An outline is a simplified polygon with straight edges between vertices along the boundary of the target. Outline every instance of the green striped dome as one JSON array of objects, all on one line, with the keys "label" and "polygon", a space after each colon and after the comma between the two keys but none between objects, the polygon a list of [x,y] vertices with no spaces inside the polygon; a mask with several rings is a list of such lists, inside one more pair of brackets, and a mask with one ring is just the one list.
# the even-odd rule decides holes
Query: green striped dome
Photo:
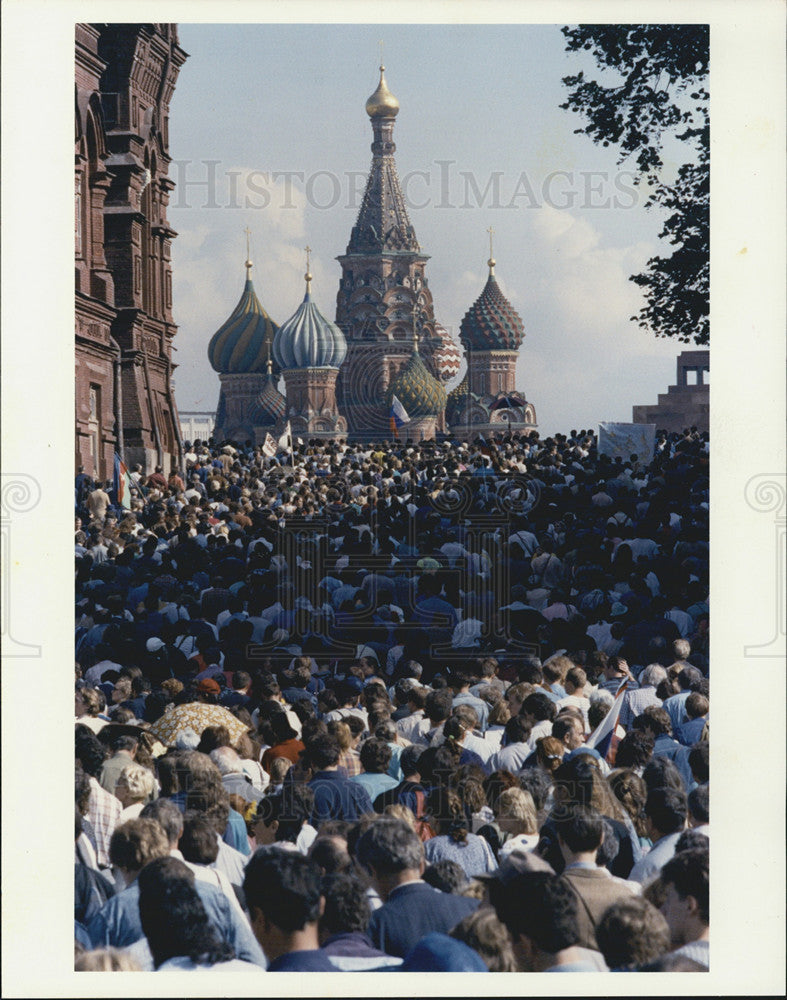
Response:
[{"label": "green striped dome", "polygon": [[251,279],[247,277],[241,298],[230,316],[213,336],[208,346],[208,358],[213,369],[220,374],[253,373],[264,372],[278,326],[268,315],[257,298]]},{"label": "green striped dome", "polygon": [[444,410],[446,403],[446,393],[442,385],[430,372],[416,349],[398,374],[389,388],[386,401],[390,407],[393,395],[398,398],[411,418],[437,415]]},{"label": "green striped dome", "polygon": [[524,336],[524,327],[522,319],[501,291],[493,274],[490,275],[482,293],[463,318],[460,328],[460,339],[466,351],[519,350]]}]

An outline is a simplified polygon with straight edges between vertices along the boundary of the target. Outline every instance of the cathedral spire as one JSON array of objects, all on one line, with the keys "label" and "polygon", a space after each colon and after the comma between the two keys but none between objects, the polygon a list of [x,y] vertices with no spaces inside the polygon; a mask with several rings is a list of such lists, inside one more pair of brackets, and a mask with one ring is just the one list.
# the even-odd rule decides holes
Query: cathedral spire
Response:
[{"label": "cathedral spire", "polygon": [[408,216],[397,173],[394,158],[395,146],[392,136],[395,119],[400,107],[398,101],[388,88],[383,67],[381,63],[379,86],[366,102],[366,111],[370,118],[373,130],[372,163],[357,221],[352,231],[347,250],[348,254],[399,252],[420,253],[420,247]]}]

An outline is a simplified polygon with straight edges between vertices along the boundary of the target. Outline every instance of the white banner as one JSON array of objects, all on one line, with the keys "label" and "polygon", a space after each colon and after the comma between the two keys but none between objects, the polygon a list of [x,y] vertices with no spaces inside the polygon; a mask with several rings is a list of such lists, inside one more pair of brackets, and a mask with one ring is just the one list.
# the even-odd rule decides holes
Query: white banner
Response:
[{"label": "white banner", "polygon": [[622,423],[602,422],[599,424],[598,449],[599,455],[606,455],[613,459],[619,456],[625,461],[629,460],[632,455],[637,455],[638,459],[646,465],[652,460],[654,452],[656,424]]}]

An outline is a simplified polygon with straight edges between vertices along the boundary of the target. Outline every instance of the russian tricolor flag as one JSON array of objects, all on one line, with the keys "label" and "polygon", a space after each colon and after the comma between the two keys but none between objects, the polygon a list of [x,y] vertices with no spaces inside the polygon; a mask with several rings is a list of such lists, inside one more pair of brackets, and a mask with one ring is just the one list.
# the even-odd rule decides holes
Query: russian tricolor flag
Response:
[{"label": "russian tricolor flag", "polygon": [[135,486],[126,466],[116,452],[114,458],[114,486],[116,498],[116,503],[127,510],[131,510],[131,491]]},{"label": "russian tricolor flag", "polygon": [[607,714],[587,740],[585,746],[595,749],[610,765],[614,765],[618,743],[626,735],[624,728],[618,724],[618,720],[627,688],[628,680],[624,678],[616,692],[614,703]]},{"label": "russian tricolor flag", "polygon": [[398,429],[405,424],[410,422],[411,419],[407,413],[403,405],[396,395],[393,395],[391,404],[390,419],[390,427],[391,433],[398,438]]}]

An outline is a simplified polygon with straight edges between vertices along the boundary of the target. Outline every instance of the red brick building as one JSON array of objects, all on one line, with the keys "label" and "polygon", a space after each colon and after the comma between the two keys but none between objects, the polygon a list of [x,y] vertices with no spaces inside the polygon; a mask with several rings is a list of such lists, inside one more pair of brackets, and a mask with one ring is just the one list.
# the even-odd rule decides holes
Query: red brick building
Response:
[{"label": "red brick building", "polygon": [[172,387],[172,341],[177,330],[172,317],[171,242],[176,234],[167,223],[167,206],[174,183],[168,176],[168,107],[186,53],[179,47],[175,24],[80,24],[76,25],[75,72],[75,298],[76,376],[75,465],[104,480],[112,475],[113,452],[120,452],[128,464],[140,463],[147,473],[159,464],[166,470],[178,463],[181,449],[179,425]]}]

